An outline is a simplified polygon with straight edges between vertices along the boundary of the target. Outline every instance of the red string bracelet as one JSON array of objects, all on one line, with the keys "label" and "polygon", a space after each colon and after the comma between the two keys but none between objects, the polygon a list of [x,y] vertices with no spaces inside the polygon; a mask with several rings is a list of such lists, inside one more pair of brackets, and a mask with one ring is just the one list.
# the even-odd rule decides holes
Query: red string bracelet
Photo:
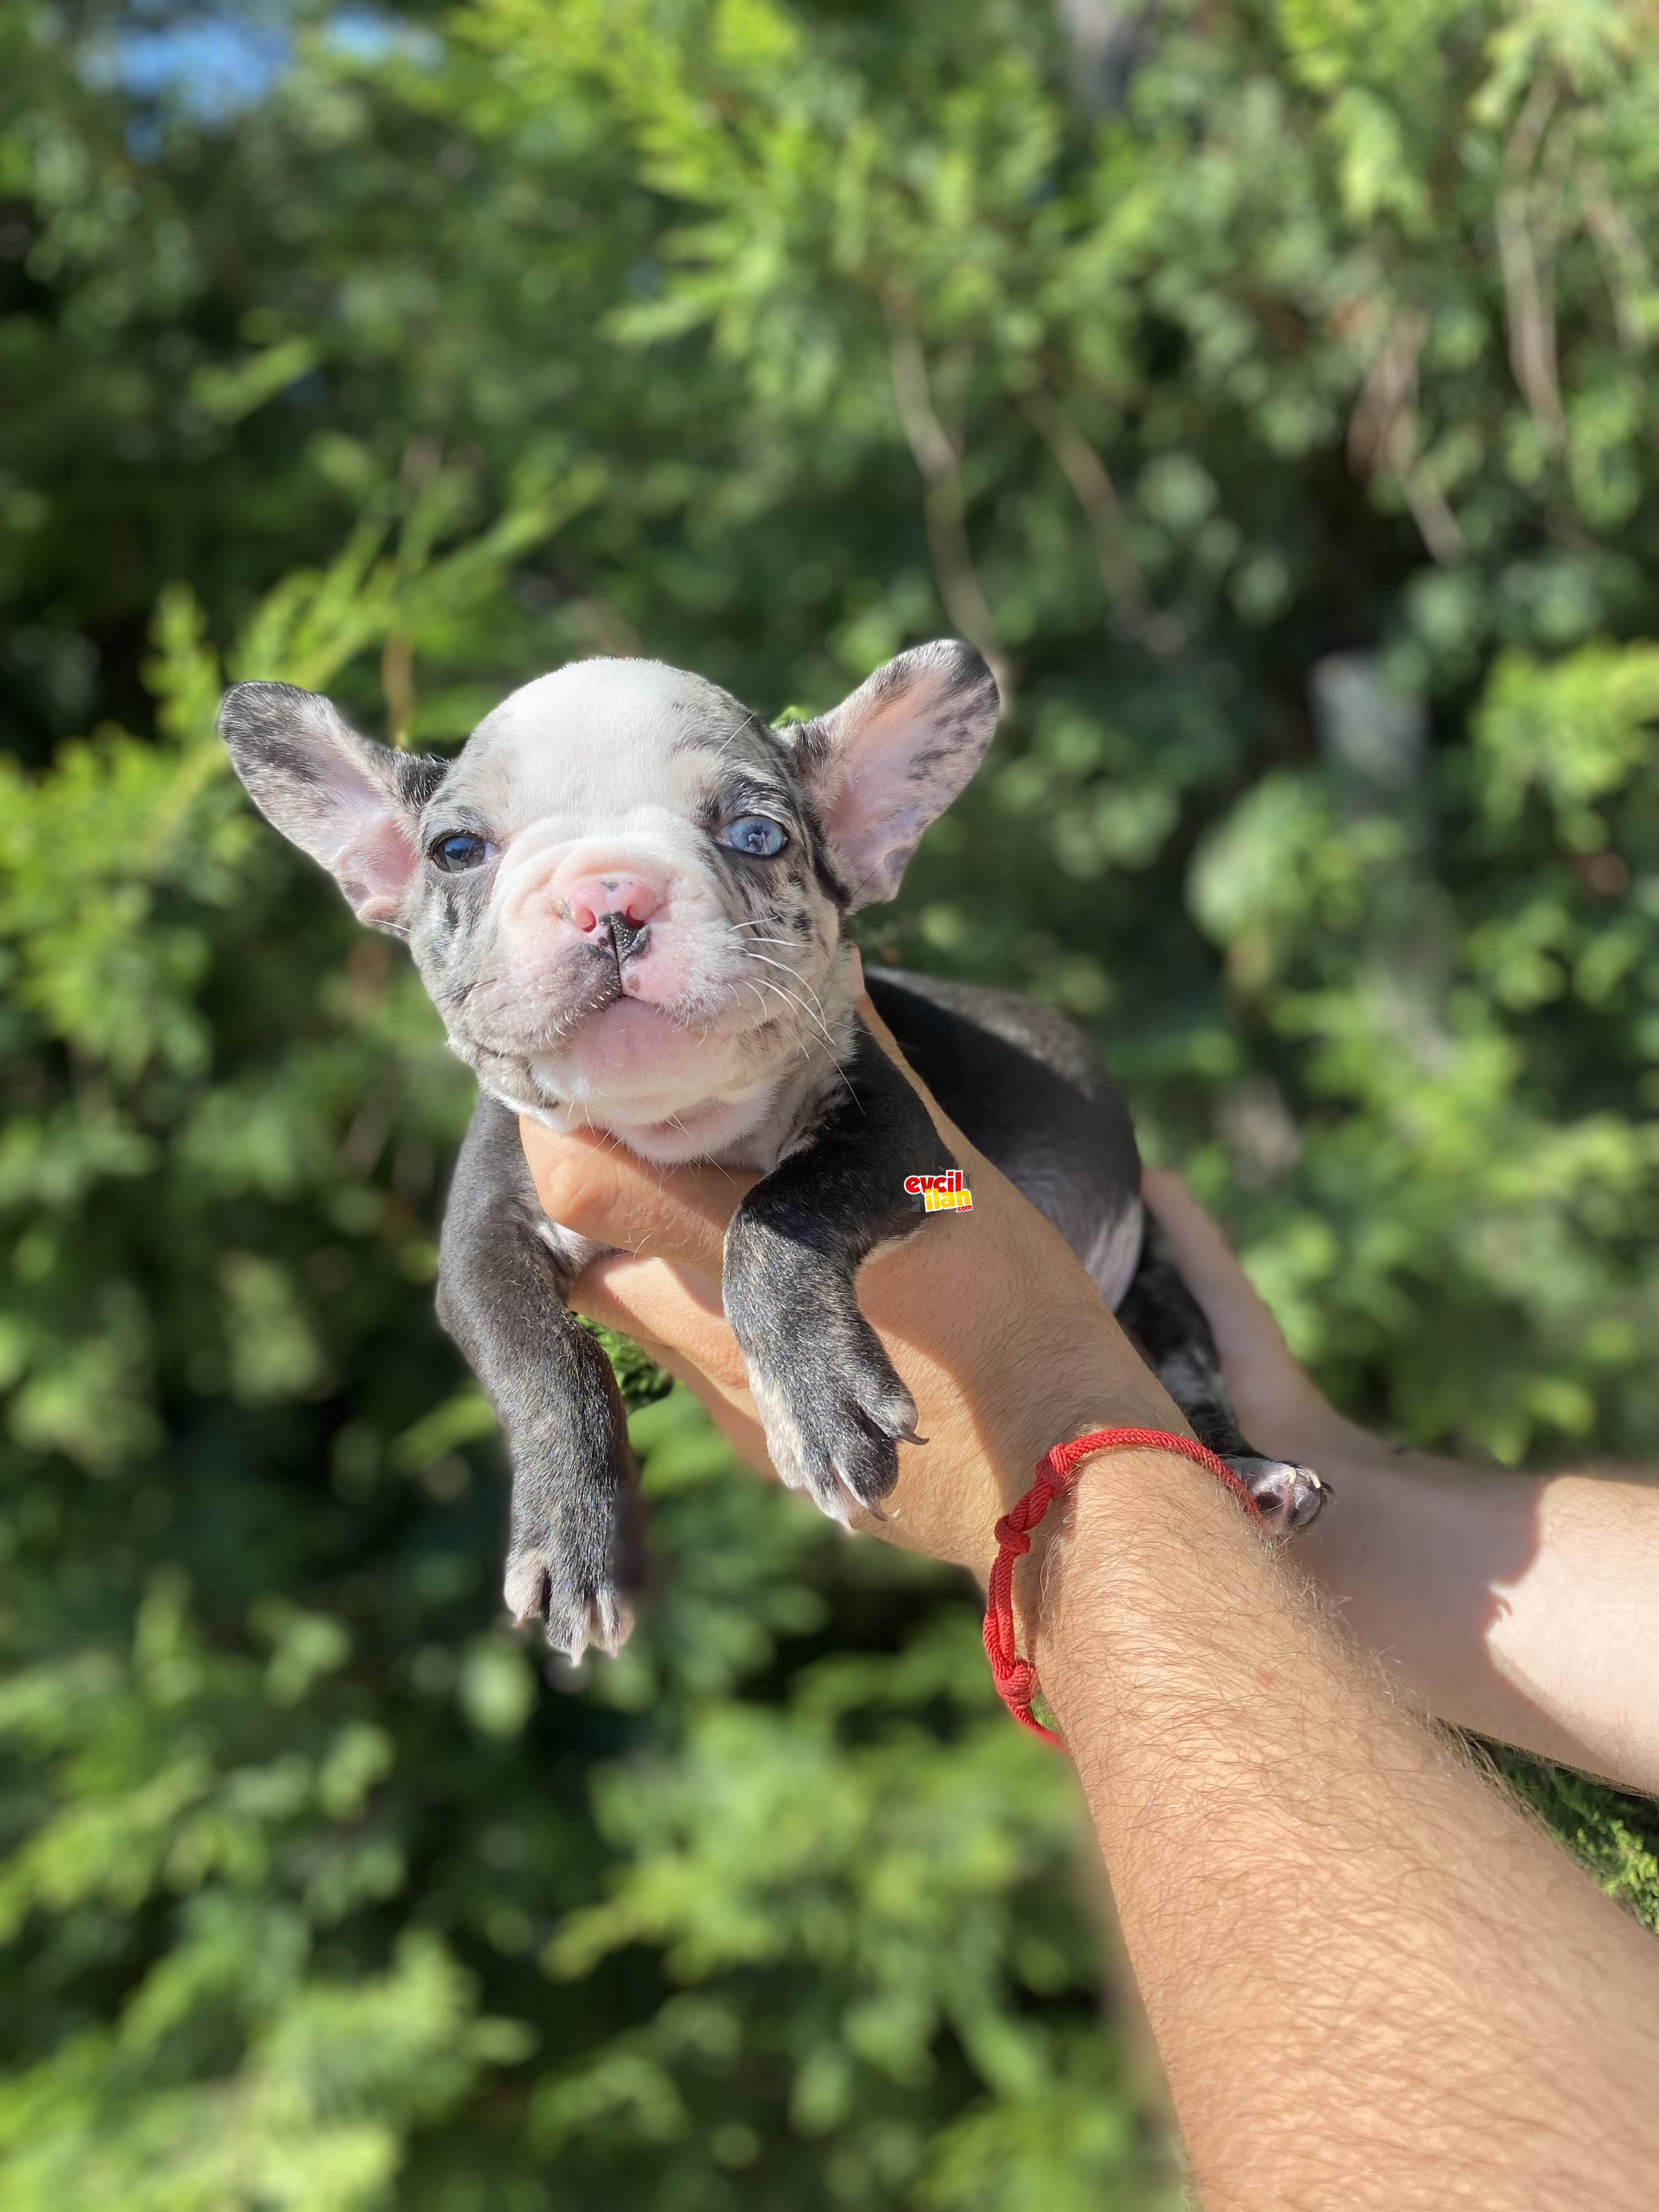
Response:
[{"label": "red string bracelet", "polygon": [[1152,1429],[1113,1427],[1056,1446],[1036,1465],[1033,1484],[995,1525],[999,1550],[990,1574],[982,1638],[998,1692],[1016,1720],[1029,1731],[1064,1749],[1062,1739],[1032,1716],[1030,1701],[1039,1686],[1035,1667],[1017,1652],[1012,1601],[1014,1564],[1030,1549],[1030,1531],[1041,1524],[1051,1504],[1075,1486],[1078,1462],[1101,1449],[1138,1446],[1173,1452],[1211,1471],[1255,1518],[1260,1512],[1247,1486],[1231,1466],[1194,1439]]}]

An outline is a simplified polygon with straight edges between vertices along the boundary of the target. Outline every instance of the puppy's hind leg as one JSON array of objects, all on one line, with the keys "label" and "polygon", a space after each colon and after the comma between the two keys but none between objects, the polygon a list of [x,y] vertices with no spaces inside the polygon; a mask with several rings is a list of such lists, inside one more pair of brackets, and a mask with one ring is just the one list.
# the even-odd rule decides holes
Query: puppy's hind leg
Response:
[{"label": "puppy's hind leg", "polygon": [[1228,1462],[1246,1483],[1265,1525],[1273,1533],[1287,1534],[1310,1525],[1322,1509],[1331,1492],[1314,1469],[1260,1455],[1242,1435],[1220,1370],[1218,1354],[1206,1317],[1178,1273],[1158,1229],[1149,1219],[1140,1263],[1116,1311],[1119,1322],[1188,1421],[1198,1440]]}]

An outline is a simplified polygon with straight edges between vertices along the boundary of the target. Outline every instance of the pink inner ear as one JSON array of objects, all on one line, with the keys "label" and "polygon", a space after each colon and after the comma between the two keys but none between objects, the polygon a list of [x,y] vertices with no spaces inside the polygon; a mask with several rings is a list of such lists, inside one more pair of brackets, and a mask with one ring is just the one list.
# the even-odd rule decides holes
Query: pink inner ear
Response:
[{"label": "pink inner ear", "polygon": [[367,924],[384,923],[396,917],[419,860],[414,842],[398,819],[380,809],[365,809],[358,818],[355,834],[338,848],[329,864],[360,921]]},{"label": "pink inner ear", "polygon": [[854,757],[848,763],[845,779],[827,812],[824,827],[830,842],[851,863],[858,889],[874,899],[887,895],[884,885],[895,861],[899,873],[937,808],[931,792],[917,792],[913,758],[908,748],[897,757]]},{"label": "pink inner ear", "polygon": [[948,805],[972,775],[994,730],[999,700],[992,674],[980,655],[959,641],[941,641],[901,653],[813,726],[800,754],[824,830],[856,907],[891,898],[927,825]]},{"label": "pink inner ear", "polygon": [[964,776],[951,770],[964,757],[963,749],[941,741],[930,720],[927,688],[918,684],[863,719],[839,748],[841,781],[822,817],[827,835],[850,869],[857,903],[878,902],[893,896],[924,830],[949,801]]}]

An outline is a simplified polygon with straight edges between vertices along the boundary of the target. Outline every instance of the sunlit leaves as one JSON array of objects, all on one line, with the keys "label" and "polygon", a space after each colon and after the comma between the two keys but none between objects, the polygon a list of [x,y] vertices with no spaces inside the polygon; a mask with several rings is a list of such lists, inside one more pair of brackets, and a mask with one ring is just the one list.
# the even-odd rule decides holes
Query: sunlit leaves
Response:
[{"label": "sunlit leaves", "polygon": [[1472,726],[1486,808],[1498,822],[1513,821],[1526,790],[1535,786],[1547,798],[1570,844],[1593,851],[1606,842],[1606,827],[1593,810],[1659,758],[1659,645],[1616,646],[1606,643],[1587,646],[1547,667],[1520,653],[1505,655],[1498,663]]}]

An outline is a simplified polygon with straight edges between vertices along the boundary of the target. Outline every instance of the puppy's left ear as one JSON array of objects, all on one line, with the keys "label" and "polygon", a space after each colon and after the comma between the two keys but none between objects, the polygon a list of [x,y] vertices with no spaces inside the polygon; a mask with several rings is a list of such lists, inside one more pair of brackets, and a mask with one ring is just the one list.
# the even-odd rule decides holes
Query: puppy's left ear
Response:
[{"label": "puppy's left ear", "polygon": [[785,734],[853,908],[892,898],[927,824],[945,810],[972,776],[995,730],[1000,699],[988,665],[975,647],[957,641],[943,641],[910,649],[884,665],[835,709]]}]

